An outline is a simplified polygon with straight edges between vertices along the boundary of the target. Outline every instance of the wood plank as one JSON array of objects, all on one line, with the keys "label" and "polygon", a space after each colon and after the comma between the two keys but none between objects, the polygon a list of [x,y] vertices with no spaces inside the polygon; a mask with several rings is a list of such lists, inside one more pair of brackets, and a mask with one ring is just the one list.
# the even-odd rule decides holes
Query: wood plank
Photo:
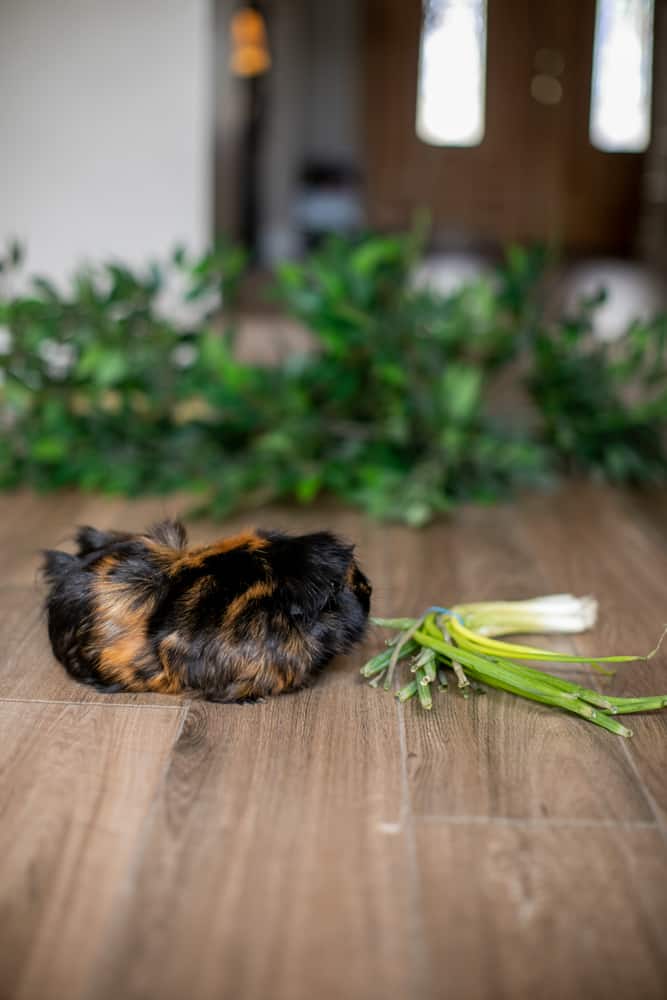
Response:
[{"label": "wood plank", "polygon": [[108,705],[156,705],[178,710],[190,697],[147,693],[137,694],[126,692],[111,694],[100,692],[71,678],[53,656],[48,639],[46,617],[43,608],[44,591],[37,587],[18,586],[0,588],[0,648],[3,652],[0,662],[0,699],[12,700],[93,703]]},{"label": "wood plank", "polygon": [[0,547],[3,553],[3,564],[0,585],[39,586],[39,569],[42,548],[57,548],[72,552],[72,539],[78,525],[91,524],[100,528],[139,532],[155,522],[169,518],[180,518],[187,524],[189,539],[195,545],[251,527],[271,528],[297,533],[321,528],[347,531],[355,541],[365,519],[354,511],[345,511],[331,502],[301,509],[277,505],[235,514],[219,522],[191,518],[191,510],[199,501],[195,498],[177,494],[165,497],[145,497],[131,500],[99,495],[89,495],[68,491],[44,495],[23,491],[18,493],[0,494]]},{"label": "wood plank", "polygon": [[126,505],[126,501],[114,501],[88,497],[83,494],[68,491],[44,496],[37,495],[27,490],[16,494],[0,494],[0,544],[3,554],[2,583],[6,585],[11,584],[34,585],[38,583],[42,548],[70,548],[68,543],[77,524],[86,523],[93,518],[97,519],[102,527],[109,526],[118,510]]},{"label": "wood plank", "polygon": [[[579,719],[492,689],[485,695],[462,699],[452,684],[447,694],[435,693],[433,711],[427,715],[413,701],[404,706],[412,804],[415,815],[456,816],[543,817],[590,819],[651,819],[651,810],[620,742]],[[470,508],[459,512],[446,527],[435,527],[416,538],[411,533],[404,538],[405,556],[396,564],[418,590],[413,607],[422,609],[432,603],[536,596],[552,589],[516,529],[521,511],[510,505],[492,509]],[[571,650],[570,637],[550,637],[546,642],[549,648]],[[556,667],[557,672],[582,679],[582,671],[565,671]]]},{"label": "wood plank", "polygon": [[[188,503],[181,498],[147,498],[132,501],[70,493],[39,496],[30,493],[0,495],[0,543],[3,547],[3,576],[0,588],[0,647],[5,652],[0,662],[0,698],[110,704],[163,705],[178,709],[182,699],[164,695],[123,693],[112,695],[96,691],[71,679],[53,657],[49,646],[43,606],[47,589],[38,574],[41,549],[51,547],[72,551],[71,539],[77,525],[87,523],[103,528],[139,531],[158,520],[177,516]],[[189,532],[196,544],[238,530],[247,520],[241,516],[220,526],[203,521],[195,523]]]},{"label": "wood plank", "polygon": [[[42,550],[48,547],[72,551],[72,539],[77,525],[90,524],[100,528],[136,531],[142,530],[149,524],[167,517],[177,517],[193,503],[182,496],[152,497],[129,501],[125,498],[84,494],[68,490],[41,496],[28,491],[11,494],[0,494],[0,547],[3,553],[2,585],[38,585]],[[203,523],[199,533],[211,538],[211,532],[220,533],[220,528]]]},{"label": "wood plank", "polygon": [[[177,516],[188,502],[177,498],[118,501],[102,497],[82,499],[70,494],[42,497],[27,494],[23,496],[0,497],[0,512],[5,514],[4,539],[9,571],[3,582],[13,579],[13,584],[0,587],[0,647],[4,652],[0,665],[0,698],[129,704],[160,705],[178,707],[182,699],[164,695],[123,693],[112,695],[96,691],[73,681],[51,655],[43,606],[47,587],[36,578],[40,548],[57,545],[71,551],[70,539],[78,523],[138,532],[161,518]],[[352,540],[360,540],[364,520],[354,512],[345,513],[329,504],[297,513],[285,508],[275,507],[236,516],[218,524],[207,521],[195,521],[187,524],[191,541],[197,544],[259,524],[295,532],[335,526]],[[14,538],[12,524],[17,529]]]},{"label": "wood plank", "polygon": [[[517,523],[533,556],[555,589],[568,589],[576,593],[592,593],[599,600],[599,620],[595,629],[575,638],[576,646],[587,652],[648,652],[655,644],[666,621],[667,589],[667,548],[657,544],[638,515],[634,517],[628,494],[584,484],[560,491],[556,499],[540,497],[526,498]],[[662,653],[647,664],[620,666],[613,679],[601,681],[605,689],[614,694],[655,693],[665,686],[665,657]]]},{"label": "wood plank", "polygon": [[[657,544],[655,535],[648,531],[640,515],[633,517],[630,495],[584,485],[561,492],[557,505],[535,497],[524,505],[522,524],[536,557],[549,573],[555,588],[593,594],[600,600],[600,619],[594,631],[577,637],[577,647],[584,653],[649,652],[667,623],[667,547]],[[623,745],[627,758],[638,771],[652,808],[667,832],[667,711],[628,717],[626,721],[635,734],[632,741]],[[641,695],[667,693],[667,644],[649,663],[621,665],[613,678],[595,679],[600,690],[617,695]],[[662,518],[657,533],[665,530]]]},{"label": "wood plank", "polygon": [[[419,996],[512,997],[651,997],[664,995],[667,964],[664,941],[666,859],[654,817],[664,805],[665,741],[662,719],[639,719],[632,744],[542,707],[494,692],[466,701],[451,693],[428,716],[360,683],[356,670],[382,638],[372,633],[365,648],[333,664],[311,690],[256,706],[192,705],[176,742],[180,703],[165,696],[139,696],[157,708],[122,707],[133,695],[100,696],[70,681],[51,659],[39,607],[41,596],[28,577],[20,548],[49,528],[49,497],[31,506],[11,571],[27,585],[0,588],[0,697],[101,699],[99,704],[61,705],[0,701],[0,803],[6,802],[0,834],[0,929],[0,982],[14,1000],[101,998],[274,998]],[[274,508],[216,526],[202,521],[192,530],[195,542],[251,523],[300,531],[330,526],[358,542],[358,556],[374,581],[374,609],[377,614],[417,613],[434,600],[533,595],[551,590],[596,591],[603,601],[601,627],[578,643],[644,646],[663,622],[667,548],[657,541],[663,529],[646,503],[634,515],[631,495],[575,487],[553,497],[528,497],[517,506],[466,509],[420,533],[375,523],[329,504],[300,511]],[[89,520],[136,529],[162,515],[160,501],[146,500],[117,507],[89,506]],[[610,685],[649,688],[664,677],[664,656],[647,667],[627,667]],[[73,508],[60,510],[63,525]]]},{"label": "wood plank", "polygon": [[3,816],[0,831],[0,979],[5,996],[23,1000],[81,996],[98,948],[106,937],[117,896],[127,889],[130,864],[163,774],[180,722],[179,713],[163,710],[141,711],[130,708],[103,709],[95,706],[64,706],[0,702],[0,810]]},{"label": "wood plank", "polygon": [[501,996],[517,1000],[608,1000],[662,1000],[667,990],[667,947],[665,941],[667,859],[659,833],[653,829],[585,829],[550,826],[435,823],[420,824],[417,833],[424,935],[428,955],[430,984],[426,997],[460,996],[470,1000],[496,1000]]},{"label": "wood plank", "polygon": [[643,533],[658,547],[667,548],[667,490],[663,487],[655,487],[648,489],[618,490],[614,491],[614,501],[626,516],[638,525]]},{"label": "wood plank", "polygon": [[410,996],[414,957],[411,948],[410,887],[406,834],[401,822],[401,769],[395,705],[363,686],[356,692],[350,682],[350,664],[342,662],[328,671],[313,689],[255,706],[194,705],[178,742],[136,876],[136,891],[118,914],[115,932],[100,946],[99,973],[90,992],[97,998],[160,996],[164,1000],[187,996],[289,999]]}]

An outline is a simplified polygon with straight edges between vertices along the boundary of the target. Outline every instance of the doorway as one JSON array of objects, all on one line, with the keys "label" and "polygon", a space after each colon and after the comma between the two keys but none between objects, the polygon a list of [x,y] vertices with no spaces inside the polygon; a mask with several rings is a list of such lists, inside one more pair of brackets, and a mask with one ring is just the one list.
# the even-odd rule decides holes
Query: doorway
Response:
[{"label": "doorway", "polygon": [[[496,246],[515,241],[548,241],[574,253],[630,254],[636,237],[643,155],[637,153],[603,152],[590,143],[589,124],[596,0],[507,0],[487,3],[485,133],[479,145],[466,148],[430,145],[418,139],[415,128],[420,44],[423,14],[421,0],[367,0],[365,7],[364,123],[367,209],[370,225],[383,229],[408,228],[416,211],[424,206],[430,211],[435,242],[442,246]],[[545,53],[550,55],[557,86],[545,91],[535,86],[535,77],[543,74]]]}]

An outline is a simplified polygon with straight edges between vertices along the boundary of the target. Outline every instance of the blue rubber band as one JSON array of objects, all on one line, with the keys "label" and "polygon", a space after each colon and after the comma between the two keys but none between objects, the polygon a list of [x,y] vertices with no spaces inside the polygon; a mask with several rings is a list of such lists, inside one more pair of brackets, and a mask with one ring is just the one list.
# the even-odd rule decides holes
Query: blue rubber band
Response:
[{"label": "blue rubber band", "polygon": [[446,614],[451,616],[458,620],[463,626],[464,622],[460,614],[456,612],[451,609],[439,606],[429,606],[424,613],[424,617],[431,612],[435,611],[441,614]]}]

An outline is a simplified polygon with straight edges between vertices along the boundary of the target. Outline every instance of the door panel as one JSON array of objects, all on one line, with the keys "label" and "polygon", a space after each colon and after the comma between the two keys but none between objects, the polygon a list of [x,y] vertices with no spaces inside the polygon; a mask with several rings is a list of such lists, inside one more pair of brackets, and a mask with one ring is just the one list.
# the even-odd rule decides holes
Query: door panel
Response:
[{"label": "door panel", "polygon": [[[503,243],[513,240],[550,240],[576,250],[624,251],[631,246],[637,211],[642,156],[603,153],[590,146],[588,128],[595,0],[544,0],[539,5],[530,0],[488,0],[486,134],[478,148],[447,148],[430,146],[420,141],[414,132],[422,6],[420,0],[366,0],[365,117],[368,207],[371,223],[382,228],[407,227],[417,208],[429,207],[440,243]],[[530,93],[537,51],[544,48],[558,51],[563,57],[562,100],[553,106],[540,103]]]}]

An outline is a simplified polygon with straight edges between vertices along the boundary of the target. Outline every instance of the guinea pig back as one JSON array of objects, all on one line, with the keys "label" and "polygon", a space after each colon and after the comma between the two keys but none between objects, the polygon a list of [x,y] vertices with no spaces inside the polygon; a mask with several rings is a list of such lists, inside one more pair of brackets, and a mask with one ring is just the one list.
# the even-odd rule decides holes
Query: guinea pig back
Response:
[{"label": "guinea pig back", "polygon": [[49,635],[54,654],[74,678],[108,692],[119,691],[177,693],[189,688],[214,701],[251,700],[301,687],[337,654],[347,651],[363,636],[369,612],[371,586],[353,557],[353,547],[327,532],[293,536],[271,531],[252,531],[188,550],[185,530],[179,522],[165,521],[141,535],[100,531],[85,526],[77,532],[77,553],[45,552],[43,572],[48,585],[47,609]]}]

